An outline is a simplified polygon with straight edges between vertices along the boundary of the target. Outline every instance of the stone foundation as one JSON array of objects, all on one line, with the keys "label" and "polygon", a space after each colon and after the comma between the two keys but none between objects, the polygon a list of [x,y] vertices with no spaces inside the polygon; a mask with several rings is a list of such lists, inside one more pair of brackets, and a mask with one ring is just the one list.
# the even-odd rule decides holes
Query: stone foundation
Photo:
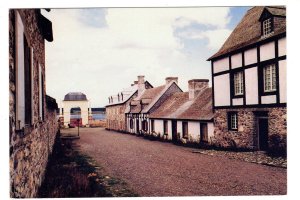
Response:
[{"label": "stone foundation", "polygon": [[[213,144],[219,147],[229,148],[246,149],[251,149],[258,150],[258,132],[256,123],[257,117],[254,112],[267,112],[268,122],[268,145],[270,150],[286,150],[286,145],[287,125],[286,120],[287,112],[286,107],[275,107],[273,108],[256,108],[234,109],[216,109],[215,112],[214,125],[215,127],[213,140]],[[238,130],[236,131],[228,130],[227,112],[234,111],[238,113]]]}]

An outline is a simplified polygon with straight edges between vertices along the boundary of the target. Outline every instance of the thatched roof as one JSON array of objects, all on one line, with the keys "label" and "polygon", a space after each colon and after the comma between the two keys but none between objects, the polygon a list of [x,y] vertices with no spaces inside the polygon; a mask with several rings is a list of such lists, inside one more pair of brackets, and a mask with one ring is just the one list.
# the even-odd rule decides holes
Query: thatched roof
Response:
[{"label": "thatched roof", "polygon": [[285,18],[286,14],[286,8],[282,6],[267,6],[263,7],[257,6],[259,7],[254,7],[248,10],[246,14],[236,27],[228,38],[218,52],[209,58],[208,61],[228,53],[266,39],[268,37],[261,37],[261,23],[259,20],[263,12],[266,11],[270,13],[270,14],[274,16],[274,21],[276,18],[276,22],[274,28],[274,33],[269,36],[272,37],[280,34],[286,32],[286,22]]}]

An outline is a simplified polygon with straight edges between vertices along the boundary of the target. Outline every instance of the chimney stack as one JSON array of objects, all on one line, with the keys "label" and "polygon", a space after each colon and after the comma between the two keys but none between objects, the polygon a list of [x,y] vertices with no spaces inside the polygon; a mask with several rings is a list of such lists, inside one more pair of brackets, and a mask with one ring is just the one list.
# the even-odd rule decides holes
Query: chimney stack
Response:
[{"label": "chimney stack", "polygon": [[167,77],[165,78],[166,84],[166,85],[173,81],[177,83],[175,84],[178,84],[178,77]]},{"label": "chimney stack", "polygon": [[208,84],[209,80],[207,79],[193,79],[188,81],[189,95],[189,100],[193,100],[196,96],[198,94],[202,91],[206,89],[207,87],[208,89]]},{"label": "chimney stack", "polygon": [[144,91],[145,87],[144,75],[139,75],[138,78],[138,84],[137,82],[138,86],[138,96],[140,96],[143,91]]}]

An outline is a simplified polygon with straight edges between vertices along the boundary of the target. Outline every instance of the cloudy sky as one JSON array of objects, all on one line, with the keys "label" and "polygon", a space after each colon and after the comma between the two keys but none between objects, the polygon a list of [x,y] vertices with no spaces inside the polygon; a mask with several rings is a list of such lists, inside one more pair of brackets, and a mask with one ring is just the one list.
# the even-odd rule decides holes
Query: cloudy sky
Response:
[{"label": "cloudy sky", "polygon": [[108,101],[108,96],[115,95],[124,88],[128,87],[140,75],[145,75],[145,79],[155,86],[163,85],[166,76],[179,76],[179,85],[185,92],[187,88],[187,80],[195,78],[211,78],[210,63],[206,60],[219,49],[234,28],[250,7],[196,7],[191,8],[117,8],[69,9],[52,9],[51,12],[42,11],[44,15],[52,21],[54,39],[52,43],[46,42],[46,81],[47,93],[60,102],[68,92],[82,92],[86,94],[93,107],[105,106]]}]

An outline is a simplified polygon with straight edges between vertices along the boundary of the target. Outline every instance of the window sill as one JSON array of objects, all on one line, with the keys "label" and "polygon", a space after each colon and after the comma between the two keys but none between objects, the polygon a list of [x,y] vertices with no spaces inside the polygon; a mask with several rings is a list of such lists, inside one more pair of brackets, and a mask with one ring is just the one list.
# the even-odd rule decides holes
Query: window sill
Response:
[{"label": "window sill", "polygon": [[277,91],[276,90],[274,91],[263,91],[263,96],[268,95],[276,95]]},{"label": "window sill", "polygon": [[240,94],[238,95],[234,95],[233,98],[243,98],[244,96],[244,94]]}]

